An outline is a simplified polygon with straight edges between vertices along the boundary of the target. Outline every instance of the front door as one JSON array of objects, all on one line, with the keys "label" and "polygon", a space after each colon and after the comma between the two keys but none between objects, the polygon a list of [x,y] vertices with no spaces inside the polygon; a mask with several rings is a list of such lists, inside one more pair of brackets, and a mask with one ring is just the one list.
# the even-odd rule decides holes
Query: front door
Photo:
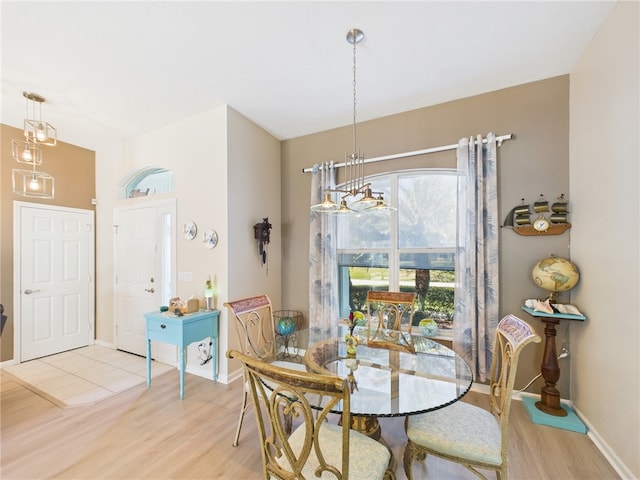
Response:
[{"label": "front door", "polygon": [[[116,208],[114,212],[116,296],[115,317],[116,332],[115,336],[117,349],[141,355],[146,354],[144,313],[158,310],[160,305],[166,305],[175,292],[174,280],[175,250],[175,199],[162,201],[151,202],[129,207]],[[164,356],[153,354],[157,358]],[[168,362],[174,358],[167,358]]]},{"label": "front door", "polygon": [[14,218],[18,219],[19,225],[17,232],[20,238],[14,244],[20,248],[14,249],[14,268],[16,272],[15,284],[18,308],[16,318],[21,328],[15,327],[20,336],[20,361],[25,361],[88,345],[93,334],[94,314],[94,211],[74,209],[19,202],[14,203]]}]

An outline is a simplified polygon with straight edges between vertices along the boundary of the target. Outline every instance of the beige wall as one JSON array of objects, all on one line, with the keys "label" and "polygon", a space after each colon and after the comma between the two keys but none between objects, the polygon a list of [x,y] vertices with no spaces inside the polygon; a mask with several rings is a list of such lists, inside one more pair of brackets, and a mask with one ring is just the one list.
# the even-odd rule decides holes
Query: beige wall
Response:
[{"label": "beige wall", "polygon": [[[275,310],[283,308],[281,300],[281,228],[280,141],[263,130],[234,110],[228,108],[228,149],[227,202],[223,204],[229,215],[228,224],[228,272],[226,292],[221,301],[241,299],[265,292],[271,299]],[[261,222],[265,216],[273,226],[267,248],[267,262],[263,267],[259,254],[257,241],[254,237],[254,225]],[[241,376],[241,365],[235,359],[228,368],[224,349],[220,359],[221,369],[233,376]],[[226,308],[221,306],[229,329],[229,347],[238,348],[233,321]]]},{"label": "beige wall", "polygon": [[[503,144],[499,151],[499,205],[501,218],[523,198],[533,202],[542,192],[550,201],[563,192],[571,200],[569,189],[569,79],[566,75],[358,124],[358,143],[367,158],[457,143],[461,137],[494,131],[497,135],[514,132],[516,139]],[[345,152],[351,149],[351,128],[348,126],[283,142],[282,150],[283,252],[283,303],[306,313],[308,308],[308,239],[310,176],[301,172],[302,168],[313,166],[315,162],[328,160],[343,161]],[[501,229],[500,237],[501,267],[500,314],[513,313],[531,323],[542,336],[542,324],[519,309],[525,299],[545,295],[533,283],[530,272],[536,261],[552,253],[567,258],[570,232],[559,236],[531,237],[519,236],[509,229]],[[416,167],[455,166],[455,150],[408,159],[380,162],[366,167],[367,173]],[[538,373],[542,354],[542,344],[526,350],[520,364],[518,385],[523,386]],[[567,360],[562,360],[559,388],[563,397],[568,397],[570,374]],[[558,336],[558,346],[568,345],[567,326],[561,325]],[[528,390],[537,393],[542,385],[540,379]],[[366,92],[359,92],[359,102],[366,102]]]},{"label": "beige wall", "polygon": [[[262,292],[272,295],[277,306],[280,301],[280,259],[279,234],[280,213],[279,180],[280,142],[229,107],[224,106],[132,139],[124,145],[116,145],[100,150],[98,155],[99,195],[97,228],[100,232],[97,250],[98,292],[97,339],[107,344],[114,343],[113,280],[113,209],[117,206],[169,197],[177,199],[177,224],[179,233],[185,222],[194,221],[198,228],[198,237],[192,241],[177,235],[177,272],[191,272],[193,281],[177,281],[177,295],[184,299],[194,295],[203,301],[205,280],[210,276],[217,284],[218,293],[215,306],[220,310],[219,369],[220,381],[226,381],[229,373],[225,353],[230,342],[235,342],[235,332],[229,324],[223,302],[230,298]],[[127,200],[117,200],[117,185],[133,171],[149,165],[167,168],[174,172],[175,192],[147,198]],[[260,266],[252,226],[260,220],[267,215],[274,225],[268,271]],[[211,362],[202,368],[198,363],[196,346],[190,346],[187,352],[187,369],[195,373],[210,377]],[[218,233],[219,243],[214,249],[206,249],[201,241],[203,232],[212,228]]]},{"label": "beige wall", "polygon": [[599,435],[606,451],[613,451],[624,463],[629,472],[623,478],[640,478],[640,359],[638,343],[640,339],[639,271],[640,253],[638,214],[640,103],[639,85],[640,31],[639,24],[640,8],[638,2],[619,2],[606,22],[571,71],[571,129],[570,176],[575,225],[571,241],[572,256],[580,262],[582,279],[574,294],[575,301],[583,308],[588,318],[587,322],[572,327],[572,400]]},{"label": "beige wall", "polygon": [[12,183],[12,168],[26,169],[30,166],[15,162],[11,156],[11,140],[16,139],[20,140],[24,139],[22,130],[5,125],[0,125],[0,197],[1,201],[0,214],[0,248],[1,252],[0,263],[0,301],[5,307],[5,314],[8,318],[2,334],[0,346],[0,361],[12,360],[14,354],[13,341],[13,296],[14,292],[13,277],[13,201],[21,201],[89,210],[94,210],[91,200],[95,198],[95,152],[62,142],[53,147],[43,147],[43,165],[38,169],[48,173],[55,178],[55,198],[51,200],[31,198],[13,194]]}]

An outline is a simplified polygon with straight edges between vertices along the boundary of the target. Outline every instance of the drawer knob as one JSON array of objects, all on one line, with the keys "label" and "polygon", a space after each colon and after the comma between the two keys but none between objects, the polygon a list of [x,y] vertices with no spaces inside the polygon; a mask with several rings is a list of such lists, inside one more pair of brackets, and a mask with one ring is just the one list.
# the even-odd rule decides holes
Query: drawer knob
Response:
[{"label": "drawer knob", "polygon": [[166,326],[165,324],[161,324],[160,326],[163,330],[164,328],[165,330]]}]

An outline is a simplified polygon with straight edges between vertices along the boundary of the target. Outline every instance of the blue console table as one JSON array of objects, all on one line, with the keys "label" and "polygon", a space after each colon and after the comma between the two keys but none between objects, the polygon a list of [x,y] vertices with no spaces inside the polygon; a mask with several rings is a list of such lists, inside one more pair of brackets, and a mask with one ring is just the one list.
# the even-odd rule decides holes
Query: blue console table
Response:
[{"label": "blue console table", "polygon": [[184,380],[185,360],[184,356],[185,348],[191,343],[210,337],[212,341],[212,356],[213,380],[217,382],[218,334],[219,310],[213,310],[209,311],[201,310],[199,312],[177,316],[172,313],[149,312],[144,314],[147,346],[146,347],[147,387],[151,386],[151,340],[172,344],[178,346],[179,358],[180,384],[180,398],[184,399]]}]

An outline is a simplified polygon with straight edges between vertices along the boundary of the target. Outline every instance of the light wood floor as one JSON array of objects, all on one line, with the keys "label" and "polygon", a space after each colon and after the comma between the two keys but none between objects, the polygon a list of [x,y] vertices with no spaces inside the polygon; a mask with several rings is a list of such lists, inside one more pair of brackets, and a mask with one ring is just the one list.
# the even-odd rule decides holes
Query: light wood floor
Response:
[{"label": "light wood floor", "polygon": [[[180,402],[178,391],[178,370],[154,379],[151,389],[141,386],[95,405],[68,409],[61,409],[2,374],[1,395],[1,443],[2,453],[0,477],[4,479],[174,479],[203,478],[252,480],[260,478],[261,459],[257,446],[256,429],[252,412],[246,416],[239,447],[231,447],[236,424],[242,386],[240,380],[225,386],[191,374],[186,376],[185,399]],[[515,401],[512,409],[509,454],[509,479],[613,479],[619,477],[586,435],[532,424],[521,402]],[[425,464],[415,464],[414,472],[415,479],[471,479],[475,477],[463,467],[429,456]],[[402,418],[381,419],[383,435],[398,460],[397,480],[405,479],[401,458],[405,440]],[[487,397],[473,392],[467,395],[466,400],[484,405]]]}]

